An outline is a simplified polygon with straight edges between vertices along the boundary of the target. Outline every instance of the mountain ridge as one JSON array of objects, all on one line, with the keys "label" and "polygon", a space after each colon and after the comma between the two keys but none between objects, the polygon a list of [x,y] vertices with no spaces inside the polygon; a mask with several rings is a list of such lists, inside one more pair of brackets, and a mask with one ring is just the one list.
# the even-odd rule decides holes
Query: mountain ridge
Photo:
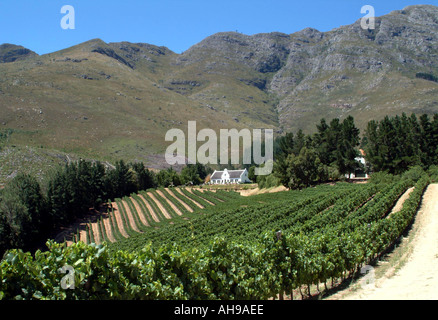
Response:
[{"label": "mountain ridge", "polygon": [[26,59],[30,57],[39,56],[36,53],[22,46],[6,43],[0,45],[0,63],[8,63]]},{"label": "mountain ridge", "polygon": [[416,78],[416,74],[420,72],[438,75],[438,6],[418,5],[404,8],[375,19],[375,30],[362,30],[359,21],[324,32],[309,27],[291,34],[276,32],[247,35],[236,32],[221,32],[213,34],[179,54],[165,47],[145,43],[113,42],[107,43],[100,39],[95,39],[45,55],[29,54],[8,63],[0,63],[0,129],[14,128],[13,143],[37,146],[41,145],[60,150],[108,160],[124,157],[130,160],[143,160],[159,167],[165,164],[159,158],[168,144],[164,139],[166,131],[172,128],[187,129],[187,122],[194,119],[199,123],[198,128],[211,128],[215,130],[231,128],[273,128],[277,134],[286,131],[313,131],[320,118],[342,118],[352,114],[361,130],[365,128],[367,121],[401,113],[433,113],[438,111],[438,83]]}]

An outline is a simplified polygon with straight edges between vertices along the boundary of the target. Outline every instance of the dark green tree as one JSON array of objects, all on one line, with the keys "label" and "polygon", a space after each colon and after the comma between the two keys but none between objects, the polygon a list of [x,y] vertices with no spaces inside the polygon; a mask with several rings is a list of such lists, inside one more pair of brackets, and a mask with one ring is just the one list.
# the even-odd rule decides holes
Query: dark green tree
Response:
[{"label": "dark green tree", "polygon": [[89,187],[90,199],[92,206],[96,209],[107,199],[107,195],[105,189],[105,180],[106,170],[104,165],[99,162],[95,162],[97,163],[92,164],[90,171],[90,177]]},{"label": "dark green tree", "polygon": [[400,116],[391,117],[387,116],[379,122],[375,121],[369,121],[365,135],[367,143],[365,147],[368,162],[370,163],[374,172],[386,171],[392,174],[400,174],[412,167],[420,165],[425,169],[436,163],[437,155],[436,151],[437,139],[437,133],[436,124],[425,114],[420,116],[419,121],[415,113],[409,117],[404,113]]},{"label": "dark green tree", "polygon": [[200,176],[198,172],[197,167],[195,164],[187,164],[182,170],[180,175],[181,179],[180,179],[182,184],[190,184],[197,185],[202,183],[203,181]]},{"label": "dark green tree", "polygon": [[181,178],[177,172],[171,167],[165,170],[161,170],[157,175],[157,181],[159,186],[161,187],[178,186],[182,184],[181,179]]},{"label": "dark green tree", "polygon": [[332,152],[333,154],[333,146],[329,145],[330,133],[330,126],[327,124],[325,119],[323,118],[317,126],[317,133],[314,134],[313,140],[313,144],[318,153],[320,160],[325,164],[330,165],[333,161]]},{"label": "dark green tree", "polygon": [[107,197],[112,199],[125,196],[137,191],[136,182],[136,177],[134,177],[134,172],[123,160],[119,160],[121,161],[116,162],[115,168],[107,173],[105,177],[105,188],[107,192]]},{"label": "dark green tree", "polygon": [[283,136],[277,137],[274,142],[274,159],[278,159],[287,157],[290,154],[294,151],[294,135],[292,132],[288,132]]},{"label": "dark green tree", "polygon": [[135,163],[131,165],[136,174],[136,178],[137,190],[139,191],[157,187],[157,185],[156,176],[154,172],[146,168],[143,162],[139,163]]},{"label": "dark green tree", "polygon": [[257,180],[257,175],[256,177],[255,172],[256,166],[251,166],[248,171],[248,179],[255,183]]},{"label": "dark green tree", "polygon": [[65,225],[70,222],[69,217],[72,213],[70,208],[71,200],[71,196],[69,192],[67,184],[67,179],[64,170],[57,170],[50,180],[48,184],[47,196],[49,209],[49,212],[51,216],[51,223],[55,228],[61,225]]},{"label": "dark green tree", "polygon": [[47,224],[49,217],[46,205],[46,200],[41,192],[41,188],[37,180],[32,176],[25,174],[18,174],[5,188],[2,192],[0,204],[0,209],[1,221],[3,232],[11,232],[4,237],[9,240],[0,242],[6,242],[15,247],[26,249],[33,249],[36,242],[41,240],[43,233],[48,231]]},{"label": "dark green tree", "polygon": [[436,143],[434,136],[433,127],[427,114],[420,115],[420,132],[421,136],[420,143],[420,151],[421,149],[420,157],[422,164],[427,168],[433,164],[436,158]]},{"label": "dark green tree", "polygon": [[198,174],[202,181],[205,181],[205,179],[209,174],[213,173],[213,171],[209,166],[202,164],[198,162],[195,165],[197,174]]},{"label": "dark green tree", "polygon": [[275,163],[274,168],[274,173],[285,187],[293,189],[302,189],[327,180],[328,176],[327,168],[320,160],[317,153],[314,149],[308,149],[307,147],[303,147],[298,155],[290,154],[287,158]]},{"label": "dark green tree", "polygon": [[344,174],[352,172],[357,168],[358,164],[356,160],[358,153],[357,147],[358,147],[360,143],[359,130],[355,125],[353,117],[349,116],[342,122],[341,130],[341,134],[337,143],[336,162],[338,169],[341,174]]}]

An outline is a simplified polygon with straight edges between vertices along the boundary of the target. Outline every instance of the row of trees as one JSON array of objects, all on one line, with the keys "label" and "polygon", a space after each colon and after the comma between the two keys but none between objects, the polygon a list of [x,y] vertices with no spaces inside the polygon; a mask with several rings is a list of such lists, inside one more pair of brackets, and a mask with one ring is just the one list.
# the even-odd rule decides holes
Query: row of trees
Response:
[{"label": "row of trees", "polygon": [[370,164],[373,171],[386,171],[390,173],[397,174],[404,172],[410,167],[419,165],[426,169],[433,165],[438,165],[438,114],[434,114],[432,119],[426,114],[421,115],[418,119],[414,113],[409,118],[404,112],[401,116],[387,117],[378,122],[373,120],[368,123],[362,143],[366,152],[366,159]]},{"label": "row of trees", "polygon": [[187,165],[179,174],[171,168],[156,173],[146,168],[143,163],[126,163],[122,161],[117,162],[114,169],[110,170],[98,162],[94,163],[81,160],[67,165],[58,169],[47,177],[45,185],[41,185],[34,177],[24,174],[17,175],[0,193],[0,255],[9,248],[22,248],[28,250],[35,250],[40,243],[44,243],[49,238],[55,236],[54,231],[69,225],[77,219],[89,213],[90,208],[98,209],[108,199],[114,199],[152,188],[182,185],[190,183],[199,184],[208,173],[208,169],[201,165]]},{"label": "row of trees", "polygon": [[[266,182],[280,183],[289,188],[299,189],[330,180],[337,180],[346,174],[353,173],[359,170],[375,172],[387,172],[393,174],[400,174],[415,166],[420,166],[426,170],[433,165],[438,165],[438,113],[431,118],[426,114],[421,115],[418,119],[415,113],[408,117],[404,112],[401,116],[390,117],[386,116],[381,122],[373,120],[368,123],[362,139],[360,137],[360,130],[355,126],[354,118],[350,116],[341,122],[337,117],[328,124],[324,118],[318,123],[315,134],[305,135],[301,130],[295,135],[290,132],[276,139],[274,146],[274,156],[275,160],[273,177],[257,177],[258,184],[266,187]],[[367,168],[355,159],[362,154],[358,152],[360,147],[364,148]]]},{"label": "row of trees", "polygon": [[342,123],[338,118],[334,119],[328,124],[324,118],[316,127],[318,131],[312,135],[306,135],[300,130],[296,135],[289,133],[276,139],[274,150],[275,163],[274,168],[274,174],[285,187],[296,189],[304,188],[314,184],[326,181],[330,179],[337,179],[342,175],[352,172],[360,166],[355,159],[359,154],[358,147],[360,143],[359,130],[355,125],[353,117],[349,116]]},{"label": "row of trees", "polygon": [[172,168],[166,170],[162,170],[157,174],[156,179],[156,185],[166,187],[170,186],[189,185],[198,185],[204,182],[206,178],[213,170],[209,167],[199,163],[194,164],[188,164],[183,168],[179,174]]}]

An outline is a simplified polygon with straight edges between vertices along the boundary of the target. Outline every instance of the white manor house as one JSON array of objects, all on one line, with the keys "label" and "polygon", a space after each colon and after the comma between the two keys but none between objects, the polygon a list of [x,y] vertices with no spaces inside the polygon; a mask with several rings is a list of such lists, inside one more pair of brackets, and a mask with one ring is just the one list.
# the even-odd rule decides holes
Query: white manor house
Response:
[{"label": "white manor house", "polygon": [[210,183],[213,184],[234,184],[251,183],[252,181],[248,179],[248,172],[246,169],[242,170],[230,170],[224,169],[224,171],[214,171],[210,178]]}]

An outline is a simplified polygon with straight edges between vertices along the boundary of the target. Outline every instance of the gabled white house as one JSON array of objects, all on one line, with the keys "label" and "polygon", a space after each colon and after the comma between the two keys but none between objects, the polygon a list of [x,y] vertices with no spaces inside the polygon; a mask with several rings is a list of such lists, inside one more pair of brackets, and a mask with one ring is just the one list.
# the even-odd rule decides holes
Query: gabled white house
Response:
[{"label": "gabled white house", "polygon": [[225,169],[224,171],[214,171],[210,178],[210,183],[213,184],[235,184],[248,183],[252,182],[248,179],[248,172],[246,169],[242,170],[229,170]]}]

